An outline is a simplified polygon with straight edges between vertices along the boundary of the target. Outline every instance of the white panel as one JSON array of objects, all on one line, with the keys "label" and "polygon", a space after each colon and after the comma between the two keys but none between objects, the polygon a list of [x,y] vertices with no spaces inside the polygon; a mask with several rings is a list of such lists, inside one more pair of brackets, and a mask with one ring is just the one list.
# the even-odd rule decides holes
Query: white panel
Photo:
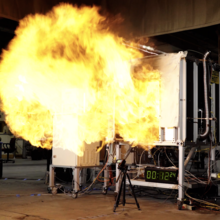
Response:
[{"label": "white panel", "polygon": [[83,143],[84,154],[83,157],[79,157],[76,153],[77,153],[78,144],[79,142],[77,139],[77,135],[75,135],[78,131],[76,124],[77,124],[77,119],[72,115],[65,114],[61,115],[54,115],[53,135],[52,164],[55,166],[95,166],[99,165],[99,153],[96,153],[96,148],[100,144],[97,142],[90,144]]},{"label": "white panel", "polygon": [[179,123],[179,92],[180,88],[179,87],[180,83],[179,79],[180,69],[180,63],[183,62],[182,59],[184,57],[188,54],[184,52],[177,53],[173,53],[160,55],[149,58],[143,59],[137,63],[136,59],[133,66],[140,65],[150,65],[154,69],[160,71],[161,77],[161,90],[160,111],[160,127],[177,127]]},{"label": "white panel", "polygon": [[91,144],[88,144],[84,143],[85,150],[84,152],[84,156],[82,157],[78,157],[78,158],[77,162],[78,160],[77,166],[98,166],[99,164],[100,157],[100,153],[96,153],[96,150],[99,145],[99,142],[95,142]]},{"label": "white panel", "polygon": [[165,128],[165,141],[173,141],[173,139],[175,139],[174,133],[175,134],[173,130],[176,128]]},{"label": "white panel", "polygon": [[75,146],[76,139],[75,141],[73,137],[72,139],[72,132],[73,134],[77,132],[76,126],[74,126],[77,122],[77,118],[75,118],[71,115],[63,115],[59,114],[61,115],[54,115],[53,126],[53,146],[52,153],[53,151],[52,164],[55,165],[72,166],[76,166],[77,164],[77,155],[72,150],[68,150],[72,148],[71,147]]},{"label": "white panel", "polygon": [[76,155],[75,153],[68,150],[65,150],[61,148],[57,147],[53,147],[52,152],[53,150],[53,155],[52,164],[55,166],[67,166],[71,167],[80,166],[97,166],[99,165],[100,155],[99,153],[96,153],[96,149],[98,145],[99,147],[99,142],[94,142],[96,143],[88,144],[84,144],[85,149],[84,154],[82,157]]}]

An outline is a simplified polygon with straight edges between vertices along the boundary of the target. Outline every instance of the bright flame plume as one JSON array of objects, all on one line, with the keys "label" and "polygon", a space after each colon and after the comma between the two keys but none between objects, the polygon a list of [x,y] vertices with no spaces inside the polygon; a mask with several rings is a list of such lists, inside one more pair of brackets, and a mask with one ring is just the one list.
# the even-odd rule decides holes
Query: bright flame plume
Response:
[{"label": "bright flame plume", "polygon": [[[79,155],[83,154],[82,142],[89,143],[105,139],[111,142],[115,134],[120,135],[126,141],[133,141],[137,144],[152,145],[152,141],[158,140],[159,120],[158,120],[160,73],[149,68],[143,67],[133,72],[129,60],[136,57],[142,57],[142,54],[127,48],[122,44],[123,40],[109,31],[105,24],[105,18],[99,14],[97,7],[86,7],[78,8],[68,4],[60,4],[45,15],[40,14],[30,15],[21,20],[17,29],[15,38],[9,43],[8,50],[3,51],[0,66],[1,78],[0,82],[1,110],[6,114],[6,122],[13,134],[30,141],[32,145],[48,148],[52,147],[53,133],[53,118],[59,115],[71,115],[72,119],[69,124],[74,127],[71,138],[75,140],[76,146],[65,144],[63,148],[73,151]],[[64,128],[68,130],[67,122]]]}]

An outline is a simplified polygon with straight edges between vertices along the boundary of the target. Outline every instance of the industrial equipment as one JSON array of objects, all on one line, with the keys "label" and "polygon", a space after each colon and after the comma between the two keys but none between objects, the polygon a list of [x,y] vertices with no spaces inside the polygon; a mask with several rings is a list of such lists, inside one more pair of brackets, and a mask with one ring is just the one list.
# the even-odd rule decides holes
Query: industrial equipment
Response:
[{"label": "industrial equipment", "polygon": [[[178,209],[182,209],[183,203],[187,188],[196,188],[209,185],[210,181],[219,186],[219,177],[220,167],[216,166],[216,152],[217,152],[220,134],[219,124],[216,119],[219,118],[219,81],[218,72],[216,73],[215,82],[212,77],[213,69],[215,65],[211,61],[207,59],[209,51],[201,59],[189,56],[186,52],[180,52],[176,54],[163,54],[149,57],[140,60],[140,65],[150,65],[155,69],[159,70],[161,74],[161,88],[160,119],[159,140],[155,140],[155,146],[152,150],[151,158],[155,162],[148,164],[140,164],[136,161],[137,168],[136,169],[137,173],[136,177],[131,180],[132,185],[162,188],[169,189],[178,189]],[[199,172],[190,173],[195,155],[198,155],[197,166],[201,167],[206,176],[205,181]],[[120,160],[120,142],[117,142],[116,154],[116,158]],[[208,149],[207,159],[205,168],[204,166],[205,156],[201,153]],[[116,193],[119,189],[116,183]],[[189,161],[192,163],[189,168]],[[118,178],[118,172],[115,177]]]},{"label": "industrial equipment", "polygon": [[[202,186],[205,187],[212,183],[218,187],[220,193],[219,181],[220,179],[219,147],[218,146],[220,135],[219,110],[220,104],[219,99],[220,95],[219,82],[219,66],[208,59],[209,51],[203,57],[191,56],[186,52],[176,53],[155,55],[140,59],[138,63],[135,61],[133,68],[139,65],[149,65],[154,69],[159,70],[161,75],[161,86],[160,115],[159,117],[160,123],[158,139],[154,143],[154,148],[145,148],[140,152],[141,146],[137,146],[133,148],[128,160],[128,173],[130,177],[132,185],[137,186],[159,188],[178,190],[178,196],[177,201],[178,209],[182,209],[185,195],[191,198],[185,189],[194,189]],[[77,193],[79,190],[79,172],[78,168],[99,166],[99,159],[95,151],[97,145],[88,146],[87,151],[81,159],[74,154],[59,148],[59,144],[55,142],[53,148],[53,163],[50,171],[52,175],[54,166],[63,166],[75,169],[74,178],[75,183],[74,188]],[[111,143],[106,145],[108,156],[105,164],[98,174],[98,177],[103,170],[104,172],[103,194],[107,194],[107,189],[112,180],[110,176],[110,168],[113,163],[116,167],[115,179],[119,179],[120,173],[119,161],[123,160],[126,150],[131,146],[131,142],[126,142],[119,138],[114,138]],[[122,181],[118,180],[115,184],[115,193],[119,193],[119,187]],[[51,174],[50,186],[54,186],[53,177]]]},{"label": "industrial equipment", "polygon": [[[55,189],[56,190],[54,177],[55,167],[70,168],[73,170],[74,182],[74,194],[73,196],[77,197],[77,194],[80,189],[81,184],[80,171],[83,168],[96,167],[100,167],[99,158],[99,154],[95,152],[98,145],[99,147],[99,142],[91,143],[93,144],[88,144],[84,143],[83,150],[84,148],[83,156],[79,156],[74,152],[65,148],[68,146],[75,146],[75,142],[74,138],[70,138],[72,135],[72,131],[76,130],[75,129],[74,124],[75,117],[71,114],[65,115],[66,114],[61,115],[55,115],[54,118],[53,133],[54,137],[53,138],[52,159],[52,163],[50,166],[49,190]],[[69,127],[70,122],[72,122],[72,130],[70,125]],[[66,128],[66,124],[68,124],[68,130]]]}]

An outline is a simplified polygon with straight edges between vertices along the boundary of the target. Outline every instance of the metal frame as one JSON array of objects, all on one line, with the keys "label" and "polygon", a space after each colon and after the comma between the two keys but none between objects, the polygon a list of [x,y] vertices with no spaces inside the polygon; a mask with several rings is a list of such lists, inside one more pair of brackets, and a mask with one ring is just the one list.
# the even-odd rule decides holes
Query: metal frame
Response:
[{"label": "metal frame", "polygon": [[[176,129],[175,127],[173,132],[174,136],[173,140],[169,141],[165,141],[165,133],[164,128],[160,127],[159,132],[159,141],[154,143],[157,146],[175,146],[179,148],[179,173],[178,184],[167,184],[148,182],[137,180],[131,180],[132,185],[144,186],[155,187],[173,189],[178,189],[178,200],[183,203],[184,197],[184,176],[185,172],[184,163],[185,148],[186,130],[186,101],[187,95],[186,97],[187,85],[186,62],[185,58],[182,58],[180,62],[179,83],[180,87],[179,96],[180,101],[179,104],[179,125]],[[118,146],[118,151],[116,148],[116,158],[120,158],[120,149]],[[114,191],[118,192],[119,183],[116,183],[116,190]],[[116,173],[118,171],[118,169],[116,169]],[[116,178],[118,177],[117,173]],[[196,67],[195,70],[196,72]]]},{"label": "metal frame", "polygon": [[100,168],[104,167],[102,165],[98,166],[69,166],[55,165],[51,164],[50,167],[49,183],[49,187],[51,188],[55,187],[55,169],[56,167],[67,168],[72,168],[72,170],[74,178],[74,190],[76,194],[80,189],[80,186],[82,182],[82,179],[80,175],[79,177],[80,171],[81,169],[85,168],[102,167]]},{"label": "metal frame", "polygon": [[73,167],[69,167],[59,166],[50,165],[50,171],[49,186],[51,188],[55,187],[55,168],[57,167],[68,168],[72,168],[74,179],[74,191],[77,192],[80,190],[80,182],[81,184],[79,175],[80,171],[80,168]]},{"label": "metal frame", "polygon": [[198,66],[196,62],[194,62],[193,65],[193,115],[195,124],[194,122],[193,127],[193,141],[196,142],[198,135],[198,118],[197,120],[198,116]]}]

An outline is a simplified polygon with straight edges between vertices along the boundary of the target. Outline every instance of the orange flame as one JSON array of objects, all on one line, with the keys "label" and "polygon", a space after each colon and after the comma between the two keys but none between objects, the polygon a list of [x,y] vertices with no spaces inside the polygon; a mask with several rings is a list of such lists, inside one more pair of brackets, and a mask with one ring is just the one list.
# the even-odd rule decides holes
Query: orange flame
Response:
[{"label": "orange flame", "polygon": [[[70,115],[71,119],[69,123],[72,133],[71,139],[76,139],[76,146],[66,145],[62,147],[71,150],[79,155],[83,155],[83,141],[89,143],[105,139],[111,142],[117,133],[126,141],[133,141],[137,144],[150,145],[158,138],[159,122],[158,117],[160,73],[144,67],[132,72],[130,59],[137,57],[142,57],[142,54],[127,48],[122,44],[123,40],[109,31],[104,22],[105,18],[99,14],[97,7],[86,7],[78,8],[68,4],[60,4],[45,15],[40,14],[30,15],[21,20],[16,32],[16,36],[10,43],[7,50],[3,52],[0,67],[1,81],[0,79],[1,110],[6,114],[6,122],[13,134],[30,141],[32,145],[51,148],[53,137],[53,125],[54,117],[61,115]],[[66,123],[64,128],[68,131],[68,123]],[[60,123],[62,128],[62,119]]]}]

